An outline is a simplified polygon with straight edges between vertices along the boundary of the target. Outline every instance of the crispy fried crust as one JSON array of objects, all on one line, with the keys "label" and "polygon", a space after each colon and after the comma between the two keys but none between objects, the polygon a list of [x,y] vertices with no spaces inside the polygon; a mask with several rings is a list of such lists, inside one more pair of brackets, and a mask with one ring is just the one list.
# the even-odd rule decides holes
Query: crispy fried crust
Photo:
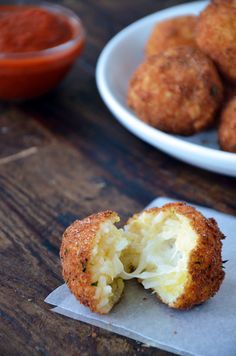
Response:
[{"label": "crispy fried crust", "polygon": [[95,295],[96,287],[91,285],[90,262],[91,252],[94,246],[97,231],[98,231],[101,224],[107,220],[113,219],[118,221],[119,219],[116,213],[110,211],[107,211],[92,215],[82,220],[77,220],[67,228],[63,235],[62,243],[60,251],[60,255],[64,280],[71,291],[82,304],[89,307],[94,312],[100,312],[97,309],[97,301],[94,297]]},{"label": "crispy fried crust", "polygon": [[156,24],[150,37],[147,43],[145,52],[148,57],[155,55],[164,50],[171,47],[182,46],[196,46],[195,37],[195,29],[197,21],[197,17],[193,16],[181,16],[174,18],[168,19]]},{"label": "crispy fried crust", "polygon": [[236,0],[212,0],[212,3],[216,5],[224,5],[236,7]]},{"label": "crispy fried crust", "polygon": [[216,294],[219,289],[225,274],[222,268],[222,258],[221,256],[222,244],[221,240],[225,238],[218,226],[216,222],[213,218],[207,219],[199,212],[195,209],[185,204],[176,204],[175,209],[177,213],[185,215],[190,221],[193,228],[197,233],[199,237],[197,245],[191,253],[188,266],[189,274],[189,278],[183,295],[177,299],[174,305],[175,308],[182,309],[189,308],[196,304],[200,304]]},{"label": "crispy fried crust", "polygon": [[[198,236],[197,245],[192,251],[189,258],[188,267],[188,279],[183,294],[170,306],[179,309],[188,309],[207,300],[217,292],[224,278],[224,272],[222,268],[222,261],[221,254],[222,244],[221,240],[224,236],[219,229],[217,224],[214,219],[207,219],[199,212],[195,209],[183,203],[172,203],[164,205],[162,208],[153,208],[146,211],[155,215],[161,211],[165,212],[171,209],[175,212],[183,215],[188,218],[190,223]],[[111,211],[104,212],[92,215],[85,219],[76,221],[70,226],[66,230],[63,237],[60,254],[64,279],[71,291],[81,303],[88,307],[94,312],[99,313],[95,296],[96,287],[91,285],[92,281],[90,271],[90,266],[91,252],[94,246],[97,232],[101,224],[107,220],[119,221],[118,215]],[[135,215],[129,219],[128,223],[138,218],[141,213]]]},{"label": "crispy fried crust", "polygon": [[198,48],[185,47],[171,48],[157,55],[149,58],[138,68],[131,79],[128,92],[128,105],[136,112],[137,116],[147,123],[161,130],[176,134],[186,135],[190,135],[205,129],[213,123],[215,119],[215,114],[222,100],[222,95],[223,89],[220,79],[213,63]]},{"label": "crispy fried crust", "polygon": [[[199,212],[194,208],[183,203],[171,203],[165,205],[161,208],[154,208],[146,210],[147,212],[156,214],[162,211],[164,212],[172,209],[177,213],[183,215],[188,218],[190,223],[198,236],[197,246],[193,250],[190,255],[188,266],[189,275],[188,280],[183,293],[175,302],[171,307],[178,309],[188,309],[207,300],[216,294],[224,278],[224,272],[222,268],[222,261],[221,254],[222,244],[221,239],[225,238],[214,219],[207,219]],[[137,218],[139,214],[135,214],[128,222]]]},{"label": "crispy fried crust", "polygon": [[236,96],[234,96],[227,104],[223,110],[221,114],[220,123],[218,131],[218,138],[220,146],[223,150],[236,153]]},{"label": "crispy fried crust", "polygon": [[228,6],[234,3],[227,0],[227,4],[222,1],[218,1],[219,5],[215,4],[208,5],[204,11],[200,15],[196,30],[196,38],[197,44],[201,50],[209,56],[217,65],[224,77],[229,80],[236,82],[236,40],[235,42],[236,34],[236,6]]}]

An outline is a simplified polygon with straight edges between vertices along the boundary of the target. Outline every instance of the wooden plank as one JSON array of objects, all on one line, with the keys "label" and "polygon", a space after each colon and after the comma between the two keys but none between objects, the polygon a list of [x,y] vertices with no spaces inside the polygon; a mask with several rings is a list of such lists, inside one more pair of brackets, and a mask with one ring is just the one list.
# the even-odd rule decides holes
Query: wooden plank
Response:
[{"label": "wooden plank", "polygon": [[[123,195],[106,182],[106,173],[95,167],[91,170],[92,162],[82,156],[73,148],[62,142],[57,142],[40,148],[36,154],[19,161],[12,162],[2,166],[0,178],[0,190],[1,264],[2,268],[0,301],[1,309],[1,343],[0,350],[9,354],[30,354],[37,353],[62,355],[66,353],[93,354],[93,349],[107,350],[109,334],[86,325],[68,320],[50,312],[50,307],[42,302],[48,293],[63,282],[61,275],[58,253],[60,244],[60,237],[65,227],[78,216],[82,217],[95,211],[110,208],[115,204],[122,216],[127,217],[130,212],[140,209],[140,205]],[[120,343],[119,349],[131,351],[139,346],[133,342],[123,341],[122,337],[112,336],[114,348]],[[93,336],[95,331],[98,336],[95,343]]]},{"label": "wooden plank", "polygon": [[168,355],[165,352],[143,347],[138,343],[85,324],[62,317],[51,312],[49,306],[42,302],[48,293],[62,283],[61,270],[58,255],[62,231],[77,217],[83,217],[98,210],[115,209],[124,220],[133,213],[143,208],[149,201],[157,196],[164,195],[212,207],[231,214],[236,214],[236,187],[234,179],[213,174],[191,167],[169,157],[134,137],[118,124],[104,106],[97,92],[94,79],[95,64],[99,54],[106,41],[120,29],[136,19],[161,8],[182,2],[182,1],[151,1],[140,0],[138,6],[133,1],[119,2],[104,0],[98,2],[93,0],[83,1],[65,0],[60,2],[78,12],[85,24],[88,33],[87,48],[64,83],[57,89],[40,99],[28,103],[0,104],[0,250],[1,254],[0,325],[0,355],[134,355]]}]

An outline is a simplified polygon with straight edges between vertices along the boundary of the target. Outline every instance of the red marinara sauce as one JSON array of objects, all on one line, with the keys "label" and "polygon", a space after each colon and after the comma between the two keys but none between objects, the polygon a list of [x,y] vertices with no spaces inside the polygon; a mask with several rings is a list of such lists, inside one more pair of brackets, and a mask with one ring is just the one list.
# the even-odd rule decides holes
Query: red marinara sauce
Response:
[{"label": "red marinara sauce", "polygon": [[58,5],[48,4],[49,5],[37,6],[16,5],[10,6],[0,6],[0,98],[5,99],[27,99],[38,96],[43,94],[57,85],[67,72],[83,48],[84,42],[84,31],[81,23],[78,17],[71,11]]}]

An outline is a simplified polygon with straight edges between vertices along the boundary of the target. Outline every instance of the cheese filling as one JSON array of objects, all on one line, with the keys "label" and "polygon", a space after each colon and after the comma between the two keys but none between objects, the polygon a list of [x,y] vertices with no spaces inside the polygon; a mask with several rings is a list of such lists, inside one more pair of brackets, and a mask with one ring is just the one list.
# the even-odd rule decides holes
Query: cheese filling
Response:
[{"label": "cheese filling", "polygon": [[92,278],[92,285],[96,287],[95,298],[98,302],[97,307],[101,313],[107,313],[120,298],[124,288],[124,281],[119,277],[123,270],[124,270],[123,265],[120,260],[121,252],[128,246],[128,241],[123,233],[123,230],[115,228],[117,227],[113,224],[119,220],[118,217],[113,220],[109,220],[99,226],[100,228],[96,235],[96,241],[92,253],[90,265],[90,270]]},{"label": "cheese filling", "polygon": [[177,213],[172,209],[165,212],[161,211],[158,214],[150,212],[145,212],[130,220],[124,229],[117,229],[114,224],[120,219],[116,217],[101,224],[99,230],[96,235],[96,239],[92,253],[90,265],[90,270],[92,278],[92,285],[96,286],[95,298],[98,302],[97,307],[100,312],[107,313],[120,298],[124,288],[124,280],[135,278],[139,279],[143,285],[145,289],[153,289],[153,292],[157,293],[164,302],[170,305],[174,303],[179,296],[183,293],[188,277],[188,264],[190,253],[196,245],[198,236],[191,225],[190,220],[186,217]]},{"label": "cheese filling", "polygon": [[172,209],[166,212],[160,211],[157,216],[149,212],[144,212],[136,218],[131,220],[125,227],[126,234],[128,234],[130,241],[128,248],[123,252],[122,261],[126,269],[119,275],[124,279],[138,278],[146,289],[150,288],[160,296],[163,301],[171,305],[183,293],[188,277],[188,264],[190,253],[196,245],[197,239],[197,235],[190,223],[189,219],[182,215],[175,213]]}]

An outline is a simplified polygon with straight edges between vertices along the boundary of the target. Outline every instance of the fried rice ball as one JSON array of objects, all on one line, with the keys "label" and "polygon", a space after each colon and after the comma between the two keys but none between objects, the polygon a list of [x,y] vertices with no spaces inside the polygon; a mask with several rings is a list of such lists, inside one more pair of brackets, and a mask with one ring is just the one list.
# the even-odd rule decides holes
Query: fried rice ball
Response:
[{"label": "fried rice ball", "polygon": [[197,17],[193,16],[179,16],[181,17],[172,18],[168,19],[156,24],[150,37],[147,43],[145,52],[147,56],[155,55],[164,50],[171,47],[182,46],[186,45],[196,47],[195,36],[195,29],[197,21]]},{"label": "fried rice ball", "polygon": [[196,41],[199,48],[213,60],[217,65],[223,76],[227,79],[233,82],[236,82],[236,16],[236,7],[225,4],[223,2],[220,4],[209,4],[206,8],[200,15],[196,31]]},{"label": "fried rice ball", "polygon": [[138,68],[133,75],[130,82],[128,92],[128,104],[143,121],[159,129],[170,133],[184,135],[190,135],[203,130],[212,125],[215,119],[215,114],[222,100],[222,96],[223,88],[218,74],[212,61],[208,58],[198,49],[185,46],[181,47],[170,48],[156,56],[150,57],[142,64]]},{"label": "fried rice ball", "polygon": [[224,108],[221,114],[220,123],[218,131],[218,138],[220,146],[223,150],[231,152],[236,153],[236,96],[234,96],[228,103]]},{"label": "fried rice ball", "polygon": [[221,240],[223,236],[214,220],[205,218],[193,208],[181,203],[172,203],[159,208],[147,210],[133,216],[127,223],[123,229],[117,229],[114,224],[119,221],[118,215],[110,211],[99,213],[80,221],[75,221],[64,233],[60,252],[64,278],[69,288],[79,301],[94,312],[106,314],[121,297],[124,286],[123,280],[138,278],[145,288],[151,288],[163,302],[171,307],[179,309],[186,309],[205,301],[214,295],[218,290],[224,278],[222,267],[221,251],[222,245]]},{"label": "fried rice ball", "polygon": [[236,0],[213,0],[212,3],[218,5],[223,5],[221,4],[226,5],[233,7],[232,6],[236,7]]},{"label": "fried rice ball", "polygon": [[207,300],[214,295],[219,289],[224,277],[221,254],[222,244],[221,240],[224,236],[219,229],[215,219],[207,219],[199,212],[194,208],[182,203],[165,204],[162,208],[153,208],[133,216],[128,222],[125,228],[127,232],[131,235],[131,241],[126,253],[127,262],[123,257],[125,265],[131,265],[136,270],[131,273],[127,274],[127,277],[134,277],[140,280],[145,289],[152,289],[160,300],[164,303],[173,308],[180,309],[188,309]]},{"label": "fried rice ball", "polygon": [[124,288],[124,283],[122,279],[118,277],[123,270],[123,266],[119,259],[122,251],[128,243],[120,230],[116,228],[114,224],[120,220],[117,214],[111,211],[107,211],[92,215],[85,219],[76,221],[70,226],[66,230],[63,236],[60,252],[61,261],[63,269],[63,277],[70,290],[83,305],[87,306],[94,312],[105,314],[109,312],[113,306],[120,298]]}]

